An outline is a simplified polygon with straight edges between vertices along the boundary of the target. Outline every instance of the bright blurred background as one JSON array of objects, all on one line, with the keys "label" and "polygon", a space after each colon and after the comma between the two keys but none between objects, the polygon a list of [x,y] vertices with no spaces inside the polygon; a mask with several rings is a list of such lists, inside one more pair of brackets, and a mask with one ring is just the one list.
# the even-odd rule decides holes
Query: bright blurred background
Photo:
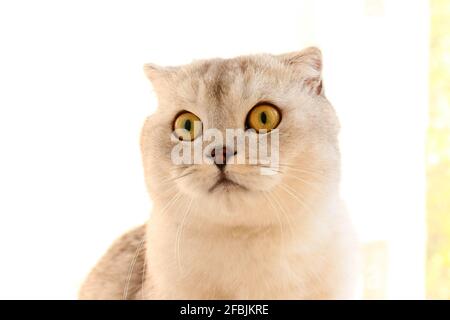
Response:
[{"label": "bright blurred background", "polygon": [[342,126],[340,139],[343,159],[342,193],[360,237],[363,266],[357,297],[371,299],[450,298],[450,3],[444,0],[336,0],[188,1],[150,1],[82,0],[74,1],[0,1],[0,298],[76,298],[78,288],[86,274],[115,238],[128,229],[145,221],[152,207],[144,186],[139,147],[139,133],[145,117],[155,109],[156,99],[141,67],[147,62],[171,65],[209,57],[226,57],[259,52],[282,53],[317,44],[323,51],[326,94],[337,110]]},{"label": "bright blurred background", "polygon": [[431,0],[431,44],[430,67],[430,102],[427,153],[427,175],[428,181],[427,198],[428,245],[427,250],[427,297],[434,299],[450,299],[450,2],[445,0]]}]

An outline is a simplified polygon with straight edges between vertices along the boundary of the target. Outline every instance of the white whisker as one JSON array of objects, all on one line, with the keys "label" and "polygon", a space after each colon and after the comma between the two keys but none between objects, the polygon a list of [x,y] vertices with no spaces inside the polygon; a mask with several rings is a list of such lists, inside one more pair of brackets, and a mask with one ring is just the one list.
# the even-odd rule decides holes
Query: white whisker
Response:
[{"label": "white whisker", "polygon": [[176,256],[178,269],[180,272],[182,268],[181,259],[180,244],[184,226],[187,218],[191,211],[190,210],[193,202],[193,198],[192,197],[187,208],[184,214],[176,235]]},{"label": "white whisker", "polygon": [[274,210],[277,216],[277,219],[279,223],[280,231],[281,235],[282,247],[285,248],[284,242],[285,242],[284,230],[283,226],[283,222],[281,221],[280,214],[270,198],[267,192],[262,192],[263,195],[272,207]]},{"label": "white whisker", "polygon": [[[289,194],[295,199],[296,199],[301,206],[304,206],[302,207],[312,213],[313,211],[307,204],[304,200],[305,199],[301,199],[299,195],[292,190],[292,188],[291,188],[284,184],[280,184],[279,187],[286,191]],[[289,190],[290,188],[291,190]]]},{"label": "white whisker", "polygon": [[267,193],[268,196],[271,197],[278,207],[280,211],[280,212],[286,220],[288,224],[289,230],[292,238],[294,236],[294,232],[292,224],[291,219],[288,212],[287,212],[278,200],[274,194],[272,198],[271,193]]},{"label": "white whisker", "polygon": [[129,288],[129,286],[133,272],[135,264],[137,260],[137,258],[145,242],[145,234],[140,242],[136,250],[133,258],[128,272],[127,279],[123,294],[122,299],[123,300],[127,300]]},{"label": "white whisker", "polygon": [[145,283],[146,272],[147,258],[147,254],[145,254],[144,257],[144,261],[142,270],[141,287],[141,299],[144,300],[145,300],[145,294],[144,296],[145,287],[144,283]]}]

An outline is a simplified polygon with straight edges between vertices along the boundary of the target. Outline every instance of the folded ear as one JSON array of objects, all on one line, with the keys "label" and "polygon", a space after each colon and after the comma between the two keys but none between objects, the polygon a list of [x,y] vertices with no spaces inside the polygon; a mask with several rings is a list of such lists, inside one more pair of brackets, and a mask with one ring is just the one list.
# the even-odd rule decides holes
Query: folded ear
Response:
[{"label": "folded ear", "polygon": [[322,55],[320,49],[314,47],[310,47],[301,51],[288,53],[277,56],[277,58],[290,67],[296,69],[302,75],[304,79],[304,83],[305,87],[313,93],[319,95],[323,95],[322,74]]},{"label": "folded ear", "polygon": [[177,69],[176,67],[163,67],[155,64],[149,63],[144,65],[144,72],[147,77],[151,82],[156,92],[158,93],[165,88],[170,85],[170,81],[173,77]]}]

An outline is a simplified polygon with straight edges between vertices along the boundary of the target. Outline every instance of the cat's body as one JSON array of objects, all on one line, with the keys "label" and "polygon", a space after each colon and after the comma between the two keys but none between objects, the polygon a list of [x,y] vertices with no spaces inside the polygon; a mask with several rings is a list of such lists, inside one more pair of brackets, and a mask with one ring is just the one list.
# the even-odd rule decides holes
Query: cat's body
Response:
[{"label": "cat's body", "polygon": [[[141,140],[147,185],[154,204],[152,215],[145,228],[136,230],[117,241],[89,276],[80,293],[80,298],[193,299],[329,299],[351,297],[355,268],[355,243],[351,227],[339,197],[339,154],[337,140],[339,125],[333,110],[323,94],[321,76],[321,57],[318,49],[310,48],[298,53],[276,56],[264,55],[202,61],[179,68],[161,68],[147,65],[146,71],[159,97],[159,109],[145,124]],[[253,164],[197,164],[177,166],[170,162],[170,155],[174,144],[188,142],[170,142],[173,119],[184,109],[201,119],[204,129],[215,128],[222,131],[228,128],[243,128],[248,112],[262,101],[269,102],[280,110],[280,163],[273,175],[261,175],[261,166]],[[221,183],[220,177],[228,179],[227,183]]]}]

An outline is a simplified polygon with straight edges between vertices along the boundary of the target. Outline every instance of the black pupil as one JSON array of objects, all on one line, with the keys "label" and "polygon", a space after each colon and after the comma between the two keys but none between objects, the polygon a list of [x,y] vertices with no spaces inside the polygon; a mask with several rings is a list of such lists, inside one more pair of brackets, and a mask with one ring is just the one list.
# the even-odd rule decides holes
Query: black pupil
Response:
[{"label": "black pupil", "polygon": [[191,127],[192,125],[191,120],[186,120],[184,126],[187,131],[191,131]]},{"label": "black pupil", "polygon": [[265,112],[263,112],[260,114],[261,122],[264,124],[266,124],[267,120],[267,116]]}]

